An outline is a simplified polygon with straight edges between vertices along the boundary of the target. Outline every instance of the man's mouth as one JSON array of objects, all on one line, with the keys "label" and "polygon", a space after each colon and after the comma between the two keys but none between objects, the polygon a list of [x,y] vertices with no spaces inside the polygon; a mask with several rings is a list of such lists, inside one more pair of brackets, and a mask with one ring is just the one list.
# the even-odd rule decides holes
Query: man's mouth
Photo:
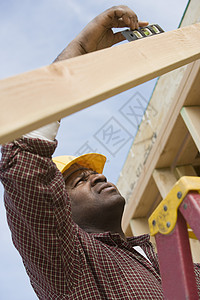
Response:
[{"label": "man's mouth", "polygon": [[112,189],[116,191],[116,188],[112,185],[111,184],[106,182],[107,183],[102,184],[98,190],[98,193],[100,193],[104,190],[110,189],[111,191]]}]

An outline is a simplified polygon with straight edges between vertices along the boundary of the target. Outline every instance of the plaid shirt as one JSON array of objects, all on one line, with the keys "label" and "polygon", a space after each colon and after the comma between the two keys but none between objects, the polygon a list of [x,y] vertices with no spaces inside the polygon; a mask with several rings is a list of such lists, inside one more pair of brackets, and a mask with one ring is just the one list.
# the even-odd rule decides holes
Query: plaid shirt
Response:
[{"label": "plaid shirt", "polygon": [[[58,142],[49,142],[36,139],[24,138],[2,147],[1,180],[5,189],[5,201],[8,223],[12,233],[13,242],[21,256],[32,285],[39,299],[60,299],[120,299],[163,299],[157,258],[147,235],[130,238],[125,242],[119,235],[108,232],[99,234],[89,234],[84,231],[72,221],[70,203],[66,193],[64,181],[62,175],[51,160],[51,156]],[[137,245],[142,247],[151,263],[138,253],[133,247]]]}]

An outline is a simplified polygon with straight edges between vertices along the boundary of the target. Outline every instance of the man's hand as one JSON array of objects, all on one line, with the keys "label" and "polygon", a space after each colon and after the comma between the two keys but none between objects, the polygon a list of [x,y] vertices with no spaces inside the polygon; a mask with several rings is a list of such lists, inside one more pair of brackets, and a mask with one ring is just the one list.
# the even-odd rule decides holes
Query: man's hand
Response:
[{"label": "man's hand", "polygon": [[149,22],[144,22],[138,21],[137,15],[132,11],[129,7],[121,5],[122,6],[115,6],[105,11],[93,19],[80,33],[63,51],[58,57],[56,61],[62,60],[76,56],[88,53],[109,47],[124,40],[125,39],[121,33],[113,33],[112,28],[119,28],[128,27],[132,30],[136,29],[140,26],[147,26]]}]

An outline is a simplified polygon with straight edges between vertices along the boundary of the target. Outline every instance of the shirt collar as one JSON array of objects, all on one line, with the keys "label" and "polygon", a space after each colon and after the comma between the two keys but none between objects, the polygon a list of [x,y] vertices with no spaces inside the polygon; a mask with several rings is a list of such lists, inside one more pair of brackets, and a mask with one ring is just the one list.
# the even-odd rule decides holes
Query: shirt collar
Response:
[{"label": "shirt collar", "polygon": [[90,233],[90,236],[92,236],[97,240],[99,240],[107,244],[113,245],[117,245],[124,244],[131,246],[131,247],[136,246],[140,246],[145,243],[149,242],[150,238],[151,237],[147,234],[142,235],[134,237],[129,237],[128,236],[127,241],[124,241],[118,233],[105,232],[103,233]]}]

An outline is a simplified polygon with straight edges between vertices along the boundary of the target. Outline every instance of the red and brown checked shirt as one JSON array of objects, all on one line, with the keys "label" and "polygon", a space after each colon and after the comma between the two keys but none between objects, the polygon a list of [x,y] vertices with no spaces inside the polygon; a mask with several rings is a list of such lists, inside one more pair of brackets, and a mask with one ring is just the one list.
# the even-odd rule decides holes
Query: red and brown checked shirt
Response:
[{"label": "red and brown checked shirt", "polygon": [[[60,299],[120,299],[159,299],[163,298],[157,258],[147,235],[130,238],[125,243],[118,234],[112,234],[108,232],[99,234],[88,234],[73,222],[71,216],[70,202],[67,196],[62,175],[51,160],[51,156],[56,148],[57,142],[50,142],[42,140],[24,138],[2,147],[2,155],[0,177],[5,189],[5,201],[8,223],[12,233],[13,243],[21,255],[32,285],[39,299]],[[141,245],[151,263],[138,253],[132,246]],[[196,270],[199,287],[199,270],[197,266]]]}]

